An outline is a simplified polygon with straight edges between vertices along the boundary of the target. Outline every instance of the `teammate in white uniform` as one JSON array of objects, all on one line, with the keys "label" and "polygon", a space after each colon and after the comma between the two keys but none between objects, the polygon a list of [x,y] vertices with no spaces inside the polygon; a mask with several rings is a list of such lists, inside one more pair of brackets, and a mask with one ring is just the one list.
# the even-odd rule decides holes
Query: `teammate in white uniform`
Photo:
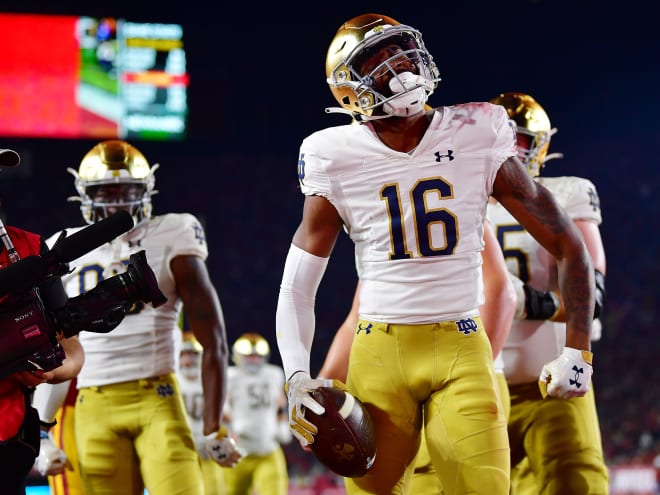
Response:
[{"label": "teammate in white uniform", "polygon": [[232,349],[232,358],[235,365],[228,368],[228,383],[224,417],[241,450],[247,454],[233,469],[223,469],[228,495],[249,495],[255,492],[259,495],[286,495],[288,491],[288,478],[286,460],[281,445],[290,441],[292,437],[288,427],[286,395],[284,393],[284,376],[282,368],[269,363],[270,347],[267,340],[259,334],[251,332],[241,335],[234,343]]},{"label": "teammate in white uniform", "polygon": [[550,395],[566,398],[584,394],[587,388],[574,385],[574,365],[584,370],[587,384],[591,373],[590,332],[594,302],[593,269],[577,229],[545,188],[533,182],[517,157],[515,131],[503,108],[489,103],[470,103],[426,111],[424,106],[440,75],[417,30],[385,16],[368,13],[344,23],[331,42],[326,61],[327,82],[342,108],[363,121],[363,125],[341,125],[316,132],[302,141],[298,164],[299,181],[305,198],[302,220],[293,237],[284,268],[277,309],[277,339],[288,384],[290,427],[303,445],[313,443],[316,427],[304,418],[307,408],[321,415],[323,408],[308,393],[327,382],[310,378],[310,353],[315,329],[314,298],[339,232],[344,228],[355,245],[356,265],[361,282],[359,320],[350,356],[347,386],[370,410],[376,432],[377,452],[374,464],[366,476],[346,480],[347,493],[407,493],[423,421],[431,460],[447,493],[508,494],[510,465],[506,421],[498,394],[491,349],[478,312],[484,300],[481,256],[487,201],[492,193],[560,260],[562,287],[569,314],[566,347],[560,358],[548,364],[544,376]]},{"label": "teammate in white uniform", "polygon": [[[80,471],[85,495],[141,495],[146,487],[150,495],[203,494],[203,489],[197,455],[176,378],[174,333],[179,331],[177,318],[184,303],[191,328],[204,349],[202,361],[205,402],[204,426],[209,454],[219,463],[232,466],[241,456],[220,421],[225,392],[225,378],[228,352],[221,306],[204,263],[208,253],[203,229],[195,217],[186,213],[151,216],[151,196],[155,182],[154,171],[140,151],[124,141],[114,140],[99,143],[85,155],[77,172],[69,169],[75,176],[84,219],[90,224],[120,209],[130,210],[136,220],[136,226],[126,234],[72,261],[73,272],[62,278],[69,295],[76,295],[93,287],[103,278],[122,272],[131,254],[144,249],[167,302],[158,308],[137,304],[119,326],[107,334],[81,333],[80,340],[87,358],[77,379],[78,396],[75,408],[75,439]],[[66,229],[69,235],[79,229]],[[57,233],[48,242],[56,242]]]},{"label": "teammate in white uniform", "polygon": [[[512,495],[552,494],[595,495],[608,493],[608,472],[604,461],[598,418],[592,389],[584,396],[569,402],[544,399],[537,385],[537,379],[544,364],[560,356],[566,340],[566,327],[559,289],[557,266],[554,257],[534,239],[502,205],[493,201],[488,208],[488,218],[494,228],[519,292],[520,307],[503,350],[506,378],[510,388],[511,408],[509,427],[512,461]],[[539,176],[545,161],[558,155],[548,155],[550,140],[555,131],[545,111],[531,96],[521,93],[504,93],[491,101],[503,106],[517,125],[520,158],[536,181],[548,188],[582,234],[596,271],[595,279],[597,286],[596,313],[600,312],[604,297],[605,254],[598,226],[602,221],[599,201],[595,185],[587,179],[572,176],[556,177]],[[600,329],[600,322],[595,320],[596,329]],[[529,471],[533,476],[522,476]]]},{"label": "teammate in white uniform", "polygon": [[201,360],[203,349],[191,331],[183,331],[177,336],[180,341],[177,346],[180,350],[177,371],[177,376],[196,448],[198,453],[204,484],[204,495],[226,495],[225,484],[223,480],[223,468],[210,457],[206,449],[203,418],[204,410],[204,396],[201,375],[202,371]]}]

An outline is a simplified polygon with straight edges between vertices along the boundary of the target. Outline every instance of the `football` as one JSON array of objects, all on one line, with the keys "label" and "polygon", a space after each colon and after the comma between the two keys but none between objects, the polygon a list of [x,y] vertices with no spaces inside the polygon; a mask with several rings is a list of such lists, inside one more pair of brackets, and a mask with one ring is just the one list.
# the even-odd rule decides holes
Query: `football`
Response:
[{"label": "football", "polygon": [[313,398],[326,409],[322,415],[316,415],[311,410],[306,410],[305,418],[317,427],[318,431],[310,448],[320,462],[328,468],[341,476],[351,478],[364,476],[373,464],[376,454],[376,441],[371,417],[362,403],[351,394],[340,389],[331,387],[320,387],[310,392]]}]

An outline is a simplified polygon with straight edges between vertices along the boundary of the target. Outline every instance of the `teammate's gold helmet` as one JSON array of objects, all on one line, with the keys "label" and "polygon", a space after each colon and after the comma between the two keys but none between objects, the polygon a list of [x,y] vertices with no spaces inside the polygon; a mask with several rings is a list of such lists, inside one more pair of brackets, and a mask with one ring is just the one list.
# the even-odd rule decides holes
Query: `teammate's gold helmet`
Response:
[{"label": "teammate's gold helmet", "polygon": [[202,354],[203,348],[199,342],[191,331],[182,331],[182,337],[181,352],[190,352]]},{"label": "teammate's gold helmet", "polygon": [[530,139],[529,149],[519,148],[519,157],[532,177],[539,176],[546,160],[554,158],[560,158],[561,154],[548,155],[551,137],[556,131],[551,125],[549,117],[541,105],[530,95],[518,92],[502,93],[489,102],[505,107],[508,115],[516,124],[518,134],[527,135]]},{"label": "teammate's gold helmet", "polygon": [[234,343],[232,349],[232,359],[235,365],[246,368],[250,371],[254,371],[269,360],[270,354],[270,346],[267,340],[258,333],[251,332],[241,335]]},{"label": "teammate's gold helmet", "polygon": [[152,209],[151,196],[156,193],[154,172],[158,167],[157,163],[151,167],[143,154],[131,144],[121,140],[109,140],[98,143],[84,156],[77,171],[71,168],[67,169],[75,178],[75,187],[79,195],[68,199],[81,202],[81,212],[85,221],[90,224],[108,216],[111,210],[123,209],[129,211],[137,223],[151,216]]},{"label": "teammate's gold helmet", "polygon": [[201,373],[201,355],[203,351],[203,348],[191,331],[182,331],[182,337],[179,360],[179,368],[181,375],[189,380],[194,381],[198,379]]},{"label": "teammate's gold helmet", "polygon": [[[439,73],[432,57],[425,47],[420,32],[387,16],[376,14],[364,14],[345,22],[339,29],[330,44],[326,58],[326,70],[327,82],[333,95],[342,108],[359,119],[360,115],[371,116],[375,109],[404,94],[417,92],[423,105],[434,90],[439,80]],[[403,84],[404,90],[394,94],[384,94],[373,88],[376,75],[386,69],[396,74],[389,62],[403,54],[416,66],[417,74]],[[397,45],[404,51],[385,61],[365,75],[360,72],[360,63],[376,48],[382,47],[384,43]],[[384,106],[385,113],[393,114]]]}]

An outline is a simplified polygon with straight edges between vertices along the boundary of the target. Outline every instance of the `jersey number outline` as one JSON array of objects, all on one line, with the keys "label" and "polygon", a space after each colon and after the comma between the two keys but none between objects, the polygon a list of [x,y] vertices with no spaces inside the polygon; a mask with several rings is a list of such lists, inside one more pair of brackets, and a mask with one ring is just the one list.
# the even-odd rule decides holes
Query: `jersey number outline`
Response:
[{"label": "jersey number outline", "polygon": [[[426,198],[428,194],[436,194],[441,200],[454,199],[453,186],[442,177],[434,177],[419,180],[409,192],[416,234],[417,251],[420,257],[440,256],[454,254],[458,241],[458,220],[455,214],[445,208],[430,208],[427,203]],[[400,188],[398,183],[384,184],[380,191],[380,197],[386,204],[389,220],[389,225],[391,249],[389,256],[389,260],[409,259],[414,256],[407,246],[405,227],[403,217]],[[433,224],[443,224],[443,243],[441,247],[435,247],[432,242],[431,228]]]},{"label": "jersey number outline", "polygon": [[[104,280],[104,269],[100,264],[95,263],[82,267],[79,271],[78,276],[79,294],[83,294],[90,290]],[[145,308],[145,304],[141,301],[136,301],[127,312],[126,315],[132,315],[140,313]],[[96,280],[90,289],[87,288],[85,282],[89,273],[92,273],[96,275]],[[129,259],[123,259],[119,261],[126,266],[129,264]]]},{"label": "jersey number outline", "polygon": [[506,234],[514,233],[518,234],[527,232],[520,224],[511,224],[509,225],[497,225],[495,231],[497,239],[502,251],[505,260],[512,259],[516,262],[518,268],[517,273],[513,273],[524,283],[528,283],[530,279],[529,255],[522,249],[518,247],[507,247],[505,242]]}]

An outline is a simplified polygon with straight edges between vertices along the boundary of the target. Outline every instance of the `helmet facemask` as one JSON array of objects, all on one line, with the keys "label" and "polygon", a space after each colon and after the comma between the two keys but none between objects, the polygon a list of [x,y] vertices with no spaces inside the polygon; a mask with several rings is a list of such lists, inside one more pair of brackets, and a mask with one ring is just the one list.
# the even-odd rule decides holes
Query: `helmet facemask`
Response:
[{"label": "helmet facemask", "polygon": [[[397,116],[409,116],[423,111],[426,102],[440,80],[438,71],[429,52],[425,48],[420,32],[383,16],[367,15],[352,21],[365,27],[344,27],[339,30],[328,52],[327,64],[328,83],[337,101],[359,120]],[[389,57],[379,62],[372,68],[368,63],[370,58],[391,47],[397,48]]]},{"label": "helmet facemask", "polygon": [[185,378],[190,381],[197,381],[201,375],[201,361],[203,348],[191,332],[184,332],[179,357],[179,373]]},{"label": "helmet facemask", "polygon": [[189,350],[182,350],[179,357],[179,370],[181,375],[189,381],[194,381],[198,380],[201,374],[201,353]]},{"label": "helmet facemask", "polygon": [[552,129],[548,131],[541,131],[533,132],[523,127],[517,126],[517,134],[526,138],[524,141],[530,144],[521,147],[519,139],[518,150],[518,157],[522,163],[526,166],[529,174],[533,177],[539,176],[546,160],[551,137],[557,129]]}]

